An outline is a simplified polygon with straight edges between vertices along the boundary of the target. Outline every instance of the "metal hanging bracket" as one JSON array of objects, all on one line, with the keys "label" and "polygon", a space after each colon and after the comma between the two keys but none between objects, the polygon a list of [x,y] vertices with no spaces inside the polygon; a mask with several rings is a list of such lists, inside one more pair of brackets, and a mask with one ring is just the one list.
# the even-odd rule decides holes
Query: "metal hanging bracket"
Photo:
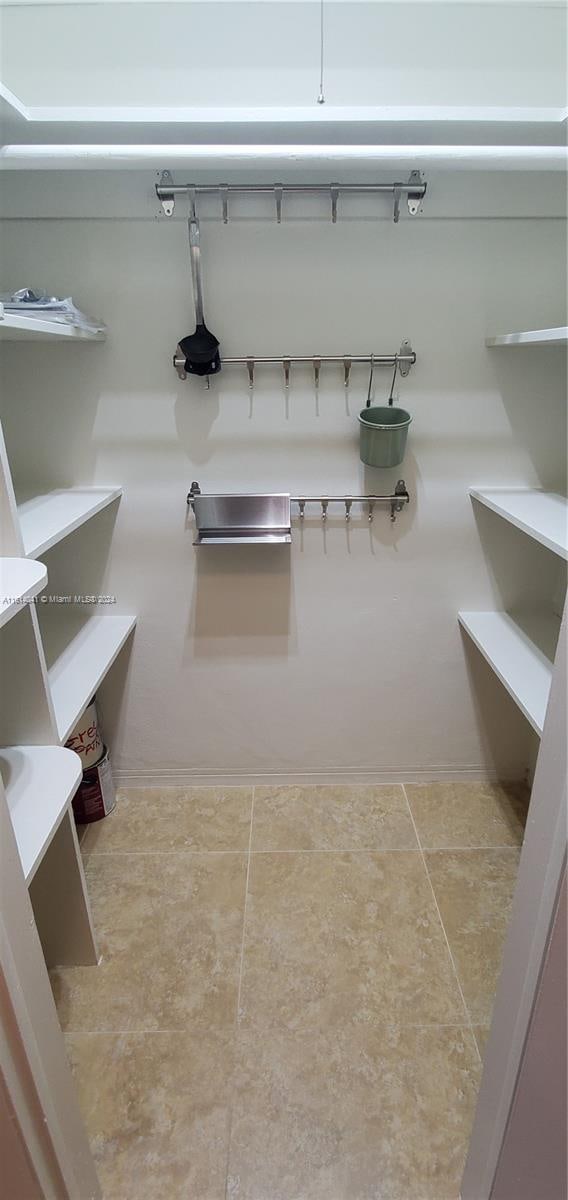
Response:
[{"label": "metal hanging bracket", "polygon": [[419,170],[413,170],[410,174],[408,184],[416,188],[416,191],[408,191],[407,196],[407,202],[408,212],[410,216],[415,216],[419,213],[420,205],[425,193],[426,185],[423,181]]},{"label": "metal hanging bracket", "polygon": [[403,510],[404,504],[408,502],[409,498],[404,479],[399,479],[395,487],[394,499],[391,499],[390,512],[390,520],[394,523],[397,513]]},{"label": "metal hanging bracket", "polygon": [[167,189],[171,186],[173,187],[173,179],[170,171],[164,170],[161,176],[159,185],[156,185],[156,191],[161,203],[165,217],[173,217],[175,206],[175,196],[173,191],[169,192]]},{"label": "metal hanging bracket", "polygon": [[407,340],[402,341],[398,357],[398,368],[400,375],[405,379],[408,375],[416,357],[412,349],[411,343]]}]

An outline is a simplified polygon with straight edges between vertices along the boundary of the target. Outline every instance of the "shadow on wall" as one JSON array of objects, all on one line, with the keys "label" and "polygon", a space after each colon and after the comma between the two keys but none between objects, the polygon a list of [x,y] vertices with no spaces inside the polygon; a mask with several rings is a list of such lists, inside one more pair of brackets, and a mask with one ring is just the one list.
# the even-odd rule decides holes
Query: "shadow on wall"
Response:
[{"label": "shadow on wall", "polygon": [[52,665],[68,644],[70,618],[74,626],[88,621],[94,615],[115,615],[117,610],[114,604],[93,604],[88,598],[105,595],[108,566],[113,530],[118,510],[118,499],[91,519],[88,532],[82,526],[40,556],[48,568],[48,584],[42,595],[46,600],[38,604],[38,617],[43,636],[48,666]]},{"label": "shadow on wall", "polygon": [[[122,750],[130,720],[129,705],[129,692],[133,682],[131,678],[134,644],[136,633],[136,628],[127,640],[126,644],[99,686],[96,695],[98,717],[105,744],[110,748],[114,767],[121,767]],[[148,711],[152,712],[153,697],[149,694],[146,700],[149,707]],[[136,691],[140,691],[140,682],[138,681]]]},{"label": "shadow on wall", "polygon": [[558,596],[563,597],[566,587],[566,564],[554,554],[472,498],[472,506],[478,532],[483,548],[485,561],[489,570],[497,608],[511,611],[520,608],[526,610],[536,609],[552,613],[558,606]]},{"label": "shadow on wall", "polygon": [[543,489],[566,491],[566,378],[565,353],[562,347],[535,347],[503,347],[489,350],[500,394],[514,435],[525,449],[532,463],[540,485]]},{"label": "shadow on wall", "polygon": [[[464,631],[460,629],[467,671],[474,708],[477,732],[483,749],[483,760],[489,772],[493,772],[502,779],[512,778],[516,780],[520,778],[518,765],[522,760],[528,772],[534,763],[534,733],[531,727],[481,654]],[[509,775],[507,764],[513,764]]]},{"label": "shadow on wall", "polygon": [[[105,362],[109,351],[106,343],[56,344],[26,342],[26,370],[22,379],[20,343],[3,343],[3,389],[6,400],[2,410],[3,427],[14,476],[17,482],[72,486],[77,479],[86,482],[94,477],[97,454],[95,431]],[[21,438],[21,431],[24,424],[33,432],[33,437]],[[25,449],[25,458],[18,457]]]},{"label": "shadow on wall", "polygon": [[188,632],[190,654],[196,658],[227,658],[245,656],[288,657],[297,650],[297,633],[292,597],[290,553],[290,545],[275,546],[196,547],[196,566]]}]

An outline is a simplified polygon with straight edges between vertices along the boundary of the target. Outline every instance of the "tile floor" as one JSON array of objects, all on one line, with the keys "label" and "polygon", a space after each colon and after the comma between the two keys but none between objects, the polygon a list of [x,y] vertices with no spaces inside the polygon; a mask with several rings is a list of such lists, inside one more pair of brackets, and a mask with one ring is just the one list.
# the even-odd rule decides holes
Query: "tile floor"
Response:
[{"label": "tile floor", "polygon": [[457,1200],[517,865],[527,799],[522,789],[468,783],[371,787],[255,787],[124,790],[111,817],[85,830],[82,847],[102,956],[100,967],[53,971],[53,987],[106,1200]]}]

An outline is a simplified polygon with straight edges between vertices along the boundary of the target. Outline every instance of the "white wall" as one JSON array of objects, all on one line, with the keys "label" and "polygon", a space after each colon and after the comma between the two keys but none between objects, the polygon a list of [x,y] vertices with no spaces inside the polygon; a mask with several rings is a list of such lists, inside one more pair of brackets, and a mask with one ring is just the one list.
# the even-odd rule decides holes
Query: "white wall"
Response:
[{"label": "white wall", "polygon": [[[319,2],[243,3],[200,3],[112,4],[25,5],[1,9],[2,36],[1,73],[3,81],[27,105],[180,105],[184,106],[315,105],[319,79]],[[328,4],[325,19],[326,96],[328,105],[480,105],[541,106],[565,104],[566,26],[564,9],[537,4],[407,4],[364,2]]]},{"label": "white wall", "polygon": [[[72,188],[83,189],[72,219],[6,221],[2,288],[35,283],[69,295],[109,323],[107,344],[80,347],[5,347],[3,422],[16,480],[22,483],[120,482],[125,488],[103,591],[116,592],[119,611],[138,610],[139,621],[113,754],[118,771],[151,777],[252,773],[370,772],[382,775],[494,773],[520,777],[529,758],[526,724],[477,654],[464,645],[455,617],[459,608],[481,609],[554,591],[554,558],[488,514],[476,520],[466,491],[471,484],[563,485],[563,351],[486,351],[484,334],[564,322],[563,223],[556,219],[436,219],[436,199],[418,220],[364,219],[344,218],[334,227],[313,209],[311,219],[289,218],[279,228],[267,217],[202,223],[207,317],[226,354],[393,352],[407,336],[419,355],[417,365],[400,387],[400,400],[414,416],[406,462],[393,472],[365,471],[358,458],[356,413],[364,404],[367,376],[354,371],[350,395],[344,396],[340,371],[327,370],[317,407],[309,374],[294,373],[288,401],[277,373],[260,376],[251,407],[244,373],[225,370],[207,394],[197,381],[178,382],[170,362],[177,340],[193,328],[185,224],[182,220],[97,218],[91,180],[68,180],[67,212],[73,210]],[[193,478],[206,490],[362,491],[388,488],[403,473],[412,494],[411,506],[394,524],[377,509],[373,525],[354,515],[349,531],[339,510],[324,534],[317,514],[295,529],[292,549],[193,549],[184,498]],[[98,216],[111,213],[118,178],[97,176]],[[38,193],[48,182],[22,177],[22,208],[51,207]],[[63,582],[74,552],[71,539],[50,567],[52,585]],[[86,591],[99,583],[99,555],[85,574]],[[376,400],[387,396],[388,372],[377,372]],[[495,186],[494,208],[504,201],[498,185],[484,182],[485,193]],[[113,704],[107,695],[107,721],[114,723]],[[510,182],[511,196],[525,184]]]}]

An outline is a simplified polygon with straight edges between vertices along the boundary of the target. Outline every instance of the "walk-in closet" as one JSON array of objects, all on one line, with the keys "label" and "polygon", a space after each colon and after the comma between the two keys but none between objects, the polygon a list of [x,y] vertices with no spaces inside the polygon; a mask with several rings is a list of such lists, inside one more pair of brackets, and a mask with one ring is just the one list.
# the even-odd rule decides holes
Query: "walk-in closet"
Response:
[{"label": "walk-in closet", "polygon": [[0,0],[0,929],[0,1124],[5,1200],[566,1200],[566,629],[567,497],[566,5],[548,0]]}]

